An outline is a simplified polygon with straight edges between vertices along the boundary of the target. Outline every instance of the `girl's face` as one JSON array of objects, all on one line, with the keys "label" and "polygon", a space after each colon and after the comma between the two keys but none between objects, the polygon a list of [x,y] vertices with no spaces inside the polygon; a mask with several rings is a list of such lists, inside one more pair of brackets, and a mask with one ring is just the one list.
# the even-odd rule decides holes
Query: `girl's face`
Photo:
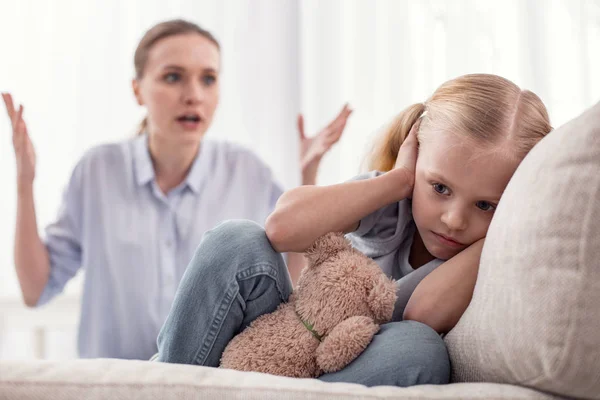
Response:
[{"label": "girl's face", "polygon": [[434,257],[445,260],[449,259],[476,241],[486,236],[495,209],[505,188],[518,165],[519,161],[500,156],[492,150],[474,146],[472,142],[448,132],[436,132],[428,135],[420,145],[416,169],[412,206],[413,215],[418,231],[427,250]]},{"label": "girl's face", "polygon": [[210,125],[219,100],[219,81],[220,55],[216,45],[201,35],[193,33],[164,38],[155,43],[149,52],[142,78],[133,81],[134,93],[139,104],[147,108],[149,133],[170,140],[199,141],[203,136]]}]

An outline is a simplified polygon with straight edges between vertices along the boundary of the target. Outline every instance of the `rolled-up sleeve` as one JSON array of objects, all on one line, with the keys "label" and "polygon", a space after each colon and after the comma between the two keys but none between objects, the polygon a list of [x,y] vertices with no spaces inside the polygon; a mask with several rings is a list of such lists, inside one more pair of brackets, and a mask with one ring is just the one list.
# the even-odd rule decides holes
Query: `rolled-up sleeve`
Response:
[{"label": "rolled-up sleeve", "polygon": [[82,178],[83,168],[80,162],[74,169],[69,182],[63,193],[62,202],[56,220],[45,228],[45,236],[43,240],[49,253],[50,263],[50,275],[47,283],[38,301],[37,306],[43,305],[61,292],[66,284],[77,272],[81,266],[82,255],[81,244],[82,186]]}]

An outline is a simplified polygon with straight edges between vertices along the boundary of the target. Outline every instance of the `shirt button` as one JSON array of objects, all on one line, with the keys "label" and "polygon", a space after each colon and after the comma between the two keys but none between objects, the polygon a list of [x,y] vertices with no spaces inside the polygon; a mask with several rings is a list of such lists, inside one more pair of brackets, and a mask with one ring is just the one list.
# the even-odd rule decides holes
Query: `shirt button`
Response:
[{"label": "shirt button", "polygon": [[171,240],[167,240],[166,242],[166,246],[169,248],[171,248],[172,245],[172,241]]}]

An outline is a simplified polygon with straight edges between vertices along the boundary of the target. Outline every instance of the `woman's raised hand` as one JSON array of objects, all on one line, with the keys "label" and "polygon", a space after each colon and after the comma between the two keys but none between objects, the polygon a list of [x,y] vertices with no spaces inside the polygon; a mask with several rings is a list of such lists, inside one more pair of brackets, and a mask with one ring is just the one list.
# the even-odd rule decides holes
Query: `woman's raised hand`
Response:
[{"label": "woman's raised hand", "polygon": [[338,114],[327,126],[322,129],[313,137],[307,137],[304,128],[304,119],[302,114],[298,115],[297,125],[300,138],[300,159],[303,184],[315,184],[319,165],[322,158],[341,137],[346,126],[347,121],[353,110],[346,103]]},{"label": "woman's raised hand", "polygon": [[15,153],[17,176],[17,185],[32,185],[35,175],[36,156],[32,142],[28,134],[27,126],[23,117],[23,113],[24,109],[23,105],[19,105],[18,111],[15,109],[12,97],[10,93],[2,93],[2,97],[4,101],[8,115],[12,125],[12,139]]}]

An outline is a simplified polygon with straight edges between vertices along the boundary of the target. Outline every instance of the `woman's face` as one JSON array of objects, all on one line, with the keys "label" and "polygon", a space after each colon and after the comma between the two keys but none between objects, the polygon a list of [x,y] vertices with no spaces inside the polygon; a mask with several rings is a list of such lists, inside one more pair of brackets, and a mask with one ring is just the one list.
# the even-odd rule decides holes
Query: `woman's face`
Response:
[{"label": "woman's face", "polygon": [[211,124],[219,99],[219,81],[220,53],[216,45],[208,39],[196,33],[171,36],[160,40],[150,49],[142,77],[133,81],[133,88],[138,103],[146,107],[149,134],[169,140],[199,142]]}]

